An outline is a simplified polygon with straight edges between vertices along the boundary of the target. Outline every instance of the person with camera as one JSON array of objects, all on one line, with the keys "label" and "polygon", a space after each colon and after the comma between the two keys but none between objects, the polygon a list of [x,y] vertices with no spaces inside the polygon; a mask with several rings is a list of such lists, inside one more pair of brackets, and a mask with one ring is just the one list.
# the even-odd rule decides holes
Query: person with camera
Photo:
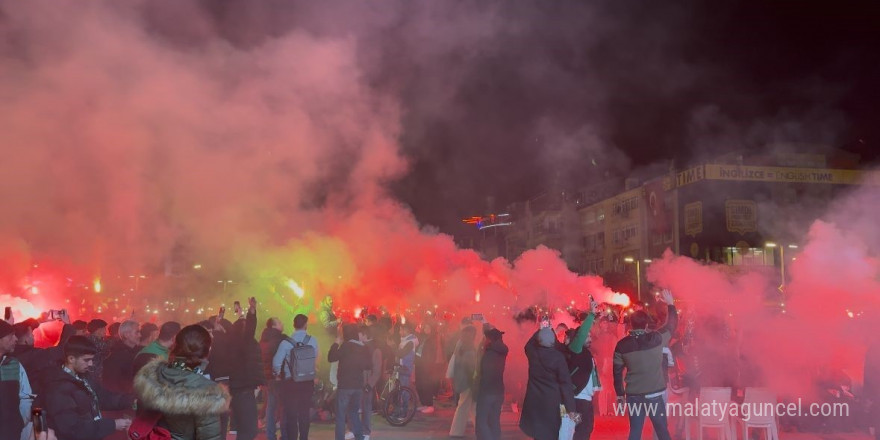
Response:
[{"label": "person with camera", "polygon": [[548,440],[558,438],[561,424],[560,406],[564,406],[566,413],[574,420],[578,420],[579,416],[576,412],[572,383],[564,354],[556,348],[557,340],[548,317],[540,321],[540,328],[526,344],[525,351],[528,361],[528,381],[519,426],[526,435],[537,440]]},{"label": "person with camera", "polygon": [[158,426],[167,429],[174,440],[222,440],[221,415],[227,412],[231,400],[230,396],[223,386],[206,377],[203,372],[212,346],[212,338],[208,331],[200,325],[190,325],[180,330],[175,336],[173,346],[168,359],[157,357],[139,370],[133,384],[139,400],[139,409],[160,413],[157,422]]},{"label": "person with camera", "polygon": [[230,405],[232,422],[237,429],[236,434],[238,440],[252,440],[258,435],[258,417],[255,393],[258,387],[266,383],[263,374],[262,359],[259,344],[255,339],[257,323],[257,317],[256,313],[257,303],[256,298],[250,297],[247,311],[242,311],[233,326],[229,340],[234,359],[229,377],[229,388],[232,399]]},{"label": "person with camera", "polygon": [[53,428],[59,440],[101,440],[117,431],[127,430],[132,421],[126,418],[112,419],[102,418],[101,410],[122,410],[132,408],[134,400],[133,396],[110,392],[86,377],[93,365],[97,349],[94,343],[87,336],[72,336],[64,346],[64,363],[51,371],[48,379],[45,400],[48,425]]}]

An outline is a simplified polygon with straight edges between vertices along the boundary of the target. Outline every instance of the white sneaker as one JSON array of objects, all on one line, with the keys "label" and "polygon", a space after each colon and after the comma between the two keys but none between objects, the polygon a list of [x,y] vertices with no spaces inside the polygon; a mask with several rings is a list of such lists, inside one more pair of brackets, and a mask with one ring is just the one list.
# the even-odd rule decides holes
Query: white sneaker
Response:
[{"label": "white sneaker", "polygon": [[351,440],[355,438],[355,435],[351,432],[346,432],[345,437],[346,440]]},{"label": "white sneaker", "polygon": [[426,406],[420,406],[416,408],[418,412],[419,411],[424,411],[425,408],[426,410]]},{"label": "white sneaker", "polygon": [[420,411],[421,413],[426,414],[432,414],[435,412],[435,408],[432,406],[428,406],[430,407],[423,407]]},{"label": "white sneaker", "polygon": [[370,435],[364,435],[363,438],[365,440],[370,440]]}]

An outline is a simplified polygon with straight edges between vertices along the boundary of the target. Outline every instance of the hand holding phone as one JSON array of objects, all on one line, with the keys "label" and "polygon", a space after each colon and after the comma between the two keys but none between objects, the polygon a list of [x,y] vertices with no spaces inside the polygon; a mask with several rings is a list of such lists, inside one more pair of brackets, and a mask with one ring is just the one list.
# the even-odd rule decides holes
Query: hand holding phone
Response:
[{"label": "hand holding phone", "polygon": [[239,301],[235,301],[234,304],[234,312],[236,316],[236,317],[240,317],[242,313],[242,310],[241,305]]},{"label": "hand holding phone", "polygon": [[15,324],[12,321],[12,309],[10,306],[6,306],[8,307],[5,307],[4,316],[4,320],[11,324]]},{"label": "hand holding phone", "polygon": [[550,322],[550,318],[548,315],[544,315],[541,319],[540,324],[540,328],[550,328],[551,323]]},{"label": "hand holding phone", "polygon": [[223,319],[225,314],[226,308],[225,306],[221,306],[219,310],[218,317],[219,319]]}]

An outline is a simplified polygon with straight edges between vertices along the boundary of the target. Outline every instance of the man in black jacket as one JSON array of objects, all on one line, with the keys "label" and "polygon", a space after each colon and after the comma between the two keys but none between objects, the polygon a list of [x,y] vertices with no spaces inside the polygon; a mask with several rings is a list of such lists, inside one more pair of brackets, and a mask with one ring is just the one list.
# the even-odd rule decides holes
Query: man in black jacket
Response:
[{"label": "man in black jacket", "polygon": [[509,350],[502,340],[503,332],[493,327],[489,327],[484,331],[485,341],[479,367],[476,406],[475,432],[478,440],[500,440],[501,436],[500,418],[505,389],[503,379],[507,356]]},{"label": "man in black jacket", "polygon": [[344,440],[346,420],[350,423],[356,440],[364,440],[363,427],[358,416],[365,384],[364,372],[372,369],[371,355],[363,342],[365,338],[364,332],[354,324],[345,324],[342,328],[342,339],[338,335],[336,341],[331,347],[328,356],[328,362],[339,362],[338,373],[338,383],[335,440]]},{"label": "man in black jacket", "polygon": [[84,336],[72,336],[64,347],[64,364],[51,370],[47,385],[46,408],[48,425],[54,429],[59,440],[100,440],[110,435],[116,430],[122,431],[127,430],[131,423],[130,419],[104,419],[101,414],[101,410],[120,410],[133,407],[134,397],[108,392],[98,384],[87,380],[87,373],[92,366],[97,350],[93,342]]},{"label": "man in black jacket", "polygon": [[133,362],[140,349],[138,345],[139,339],[139,326],[136,321],[130,320],[122,323],[119,328],[118,338],[114,339],[109,349],[109,354],[103,362],[103,371],[101,375],[101,384],[109,390],[118,393],[129,394],[133,392],[134,373],[132,371]]},{"label": "man in black jacket", "polygon": [[257,407],[255,395],[255,389],[265,383],[260,347],[255,338],[256,328],[256,299],[252,296],[249,300],[249,307],[245,317],[237,320],[233,326],[229,341],[234,358],[229,378],[229,390],[232,397],[230,407],[232,421],[237,430],[236,436],[237,440],[253,440],[257,435]]},{"label": "man in black jacket", "polygon": [[266,404],[264,408],[266,433],[267,440],[276,440],[277,434],[277,422],[280,422],[281,418],[279,395],[279,385],[273,374],[272,363],[275,354],[281,342],[286,337],[283,333],[284,326],[279,318],[274,317],[267,320],[266,326],[261,335],[260,342],[261,357],[264,377],[266,384],[262,389],[265,398]]}]

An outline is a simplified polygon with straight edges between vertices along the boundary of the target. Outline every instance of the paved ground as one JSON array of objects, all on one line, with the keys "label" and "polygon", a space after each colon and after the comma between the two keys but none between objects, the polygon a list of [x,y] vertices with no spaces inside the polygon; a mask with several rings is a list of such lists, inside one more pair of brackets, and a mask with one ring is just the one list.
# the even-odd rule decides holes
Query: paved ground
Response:
[{"label": "paved ground", "polygon": [[[450,405],[444,402],[439,405],[436,413],[429,415],[417,414],[413,421],[405,427],[399,428],[392,427],[379,416],[373,416],[373,433],[370,440],[384,440],[389,439],[400,440],[449,439],[448,431],[453,411]],[[628,423],[623,417],[605,417],[597,419],[592,440],[617,440],[626,438]],[[779,434],[781,440],[872,440],[866,433],[854,434],[827,434],[789,433],[783,432]],[[502,440],[522,440],[526,438],[518,428],[519,415],[506,410],[502,415]],[[334,440],[334,424],[312,424],[310,440]],[[473,427],[469,426],[465,439],[470,440],[475,439]],[[707,430],[706,439],[713,439],[718,438]],[[644,439],[651,439],[650,434],[645,434]],[[228,440],[234,440],[234,436],[230,436]],[[752,438],[763,439],[763,436]],[[696,440],[696,434],[692,438]]]}]

